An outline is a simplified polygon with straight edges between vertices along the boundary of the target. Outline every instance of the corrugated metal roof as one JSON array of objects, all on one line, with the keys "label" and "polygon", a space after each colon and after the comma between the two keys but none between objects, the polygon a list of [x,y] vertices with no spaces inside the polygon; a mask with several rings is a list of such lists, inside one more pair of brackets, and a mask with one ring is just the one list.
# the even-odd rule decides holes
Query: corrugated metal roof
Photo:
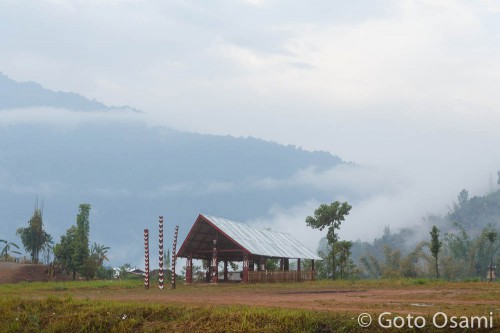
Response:
[{"label": "corrugated metal roof", "polygon": [[322,260],[321,258],[287,233],[273,231],[254,227],[241,223],[222,218],[201,214],[204,218],[212,223],[223,232],[246,249],[253,254],[265,256],[284,258],[294,258]]}]

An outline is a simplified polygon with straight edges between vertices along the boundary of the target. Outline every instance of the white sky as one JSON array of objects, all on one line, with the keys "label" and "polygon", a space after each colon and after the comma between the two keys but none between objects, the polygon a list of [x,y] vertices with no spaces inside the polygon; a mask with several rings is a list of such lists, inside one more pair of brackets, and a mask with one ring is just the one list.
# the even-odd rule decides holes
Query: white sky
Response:
[{"label": "white sky", "polygon": [[[496,171],[500,169],[500,110],[500,2],[493,0],[354,0],[350,1],[322,0],[299,1],[295,0],[36,0],[30,1],[2,0],[0,4],[0,71],[18,81],[35,81],[50,89],[76,92],[109,105],[129,105],[143,111],[148,122],[190,131],[237,136],[252,136],[314,150],[326,150],[346,160],[373,167],[384,175],[388,185],[400,184],[399,190],[377,195],[351,212],[352,227],[345,226],[346,235],[355,235],[363,221],[375,215],[385,224],[414,220],[426,212],[443,212],[463,187],[475,195],[496,188]],[[377,172],[354,183],[361,188],[372,180],[381,181]],[[271,212],[278,220],[287,219],[285,213],[278,208]],[[302,205],[309,214],[316,203],[307,202]],[[363,232],[373,236],[371,228],[363,228]]]}]

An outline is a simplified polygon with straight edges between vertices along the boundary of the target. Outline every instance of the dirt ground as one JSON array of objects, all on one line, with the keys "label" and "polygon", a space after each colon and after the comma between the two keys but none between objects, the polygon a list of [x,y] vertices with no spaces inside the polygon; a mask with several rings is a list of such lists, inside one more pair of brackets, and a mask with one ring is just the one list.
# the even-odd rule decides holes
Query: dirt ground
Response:
[{"label": "dirt ground", "polygon": [[49,270],[46,265],[25,264],[12,262],[8,262],[0,261],[0,283],[15,283],[27,281],[27,282],[40,281],[62,281],[69,280],[69,277],[61,274],[49,274]]},{"label": "dirt ground", "polygon": [[[472,286],[468,289],[440,289],[421,287],[413,289],[406,288],[360,289],[329,289],[296,291],[278,288],[249,289],[233,287],[227,288],[223,286],[190,286],[178,292],[174,290],[125,291],[119,294],[102,292],[86,294],[85,299],[127,301],[138,301],[148,303],[170,303],[192,305],[240,305],[274,307],[357,313],[362,312],[380,312],[389,311],[396,313],[428,314],[447,309],[453,312],[483,310],[500,314],[500,287],[496,283],[492,289],[487,288],[479,291]],[[483,293],[490,296],[486,299],[482,298]],[[205,290],[211,288],[215,291]]]},{"label": "dirt ground", "polygon": [[[317,282],[307,282],[292,286],[274,285],[254,285],[226,284],[210,285],[196,284],[185,286],[181,282],[177,289],[170,289],[168,284],[163,291],[154,286],[147,290],[140,288],[104,288],[67,290],[59,292],[62,296],[70,293],[73,298],[92,300],[106,300],[157,304],[212,305],[239,305],[303,309],[336,312],[359,313],[363,312],[380,313],[387,311],[397,314],[430,314],[445,310],[451,313],[479,315],[490,312],[500,316],[500,283],[452,283],[413,285],[370,284],[368,281],[350,284],[341,284]],[[50,277],[45,266],[0,262],[0,283],[11,283],[23,281],[34,281],[69,280],[67,276]],[[30,298],[42,297],[46,295],[37,293],[37,295],[21,295]],[[57,290],[50,293],[57,294]]]}]

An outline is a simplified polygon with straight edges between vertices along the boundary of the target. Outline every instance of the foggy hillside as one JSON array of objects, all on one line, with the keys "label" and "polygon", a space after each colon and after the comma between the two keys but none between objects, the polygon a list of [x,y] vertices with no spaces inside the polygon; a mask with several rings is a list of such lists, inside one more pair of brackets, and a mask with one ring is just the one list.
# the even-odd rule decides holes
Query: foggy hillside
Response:
[{"label": "foggy hillside", "polygon": [[[173,225],[180,224],[180,242],[200,212],[242,221],[246,221],[264,216],[274,207],[291,207],[307,200],[331,201],[334,196],[340,194],[338,189],[328,188],[320,190],[306,183],[294,182],[293,178],[303,170],[326,170],[341,165],[350,166],[337,157],[325,152],[312,152],[251,138],[239,138],[185,133],[161,127],[151,127],[142,122],[109,120],[89,120],[71,124],[30,121],[0,123],[0,238],[20,243],[15,234],[16,229],[27,224],[37,200],[43,203],[46,230],[58,241],[67,228],[74,224],[79,203],[91,203],[91,240],[111,247],[110,254],[111,264],[118,265],[128,262],[140,264],[142,256],[142,230],[149,227],[154,238],[156,233],[158,215],[163,214],[167,223],[167,239],[171,239]],[[18,84],[1,75],[1,88],[10,90],[1,92],[1,108],[8,108],[10,114],[18,112],[24,107],[49,106],[81,111],[97,107],[109,111],[107,106],[72,93],[55,93],[33,83]],[[36,112],[49,112],[43,108]],[[0,110],[0,118],[5,111]]]}]

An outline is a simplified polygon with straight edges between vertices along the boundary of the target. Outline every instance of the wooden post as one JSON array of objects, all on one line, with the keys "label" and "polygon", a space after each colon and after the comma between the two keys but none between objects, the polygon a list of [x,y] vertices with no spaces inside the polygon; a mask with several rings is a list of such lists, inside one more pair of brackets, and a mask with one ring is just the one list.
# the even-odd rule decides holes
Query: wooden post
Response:
[{"label": "wooden post", "polygon": [[301,281],[301,261],[299,257],[297,260],[297,277],[298,281]]},{"label": "wooden post", "polygon": [[280,258],[280,271],[284,271],[284,258]]},{"label": "wooden post", "polygon": [[177,225],[175,228],[173,244],[172,258],[172,262],[171,267],[172,273],[171,284],[171,288],[174,289],[176,288],[176,275],[175,271],[176,261],[176,246],[177,242],[178,230],[179,226]]},{"label": "wooden post", "polygon": [[224,282],[228,282],[228,261],[226,258],[224,261]]},{"label": "wooden post", "polygon": [[284,271],[289,271],[289,260],[290,259],[286,258],[284,260]]},{"label": "wooden post", "polygon": [[192,282],[192,255],[191,252],[188,256],[188,257],[186,260],[186,282],[187,284],[191,284]]},{"label": "wooden post", "polygon": [[163,270],[164,264],[164,253],[163,248],[164,244],[163,229],[163,216],[159,216],[159,277],[158,275],[159,281],[159,289],[164,289],[164,268]]},{"label": "wooden post", "polygon": [[207,260],[207,263],[205,277],[205,281],[206,283],[210,283],[211,279],[212,266],[211,265],[211,260]]},{"label": "wooden post", "polygon": [[249,281],[249,276],[248,272],[249,268],[249,261],[248,254],[244,253],[243,256],[243,278],[242,282],[244,283],[248,283]]},{"label": "wooden post", "polygon": [[315,279],[315,263],[314,259],[312,259],[312,263],[311,268],[312,269],[311,274],[311,280],[314,281]]},{"label": "wooden post", "polygon": [[212,266],[211,281],[209,282],[216,284],[218,283],[218,260],[217,241],[217,235],[213,240],[213,246],[212,259],[211,266]]},{"label": "wooden post", "polygon": [[266,263],[267,259],[266,258],[262,258],[262,260],[260,262],[260,267],[261,265],[260,269],[261,271],[265,271],[266,269]]},{"label": "wooden post", "polygon": [[149,289],[149,275],[150,271],[149,266],[149,231],[148,229],[144,229],[144,237],[145,257],[145,271],[144,284],[146,289]]}]

